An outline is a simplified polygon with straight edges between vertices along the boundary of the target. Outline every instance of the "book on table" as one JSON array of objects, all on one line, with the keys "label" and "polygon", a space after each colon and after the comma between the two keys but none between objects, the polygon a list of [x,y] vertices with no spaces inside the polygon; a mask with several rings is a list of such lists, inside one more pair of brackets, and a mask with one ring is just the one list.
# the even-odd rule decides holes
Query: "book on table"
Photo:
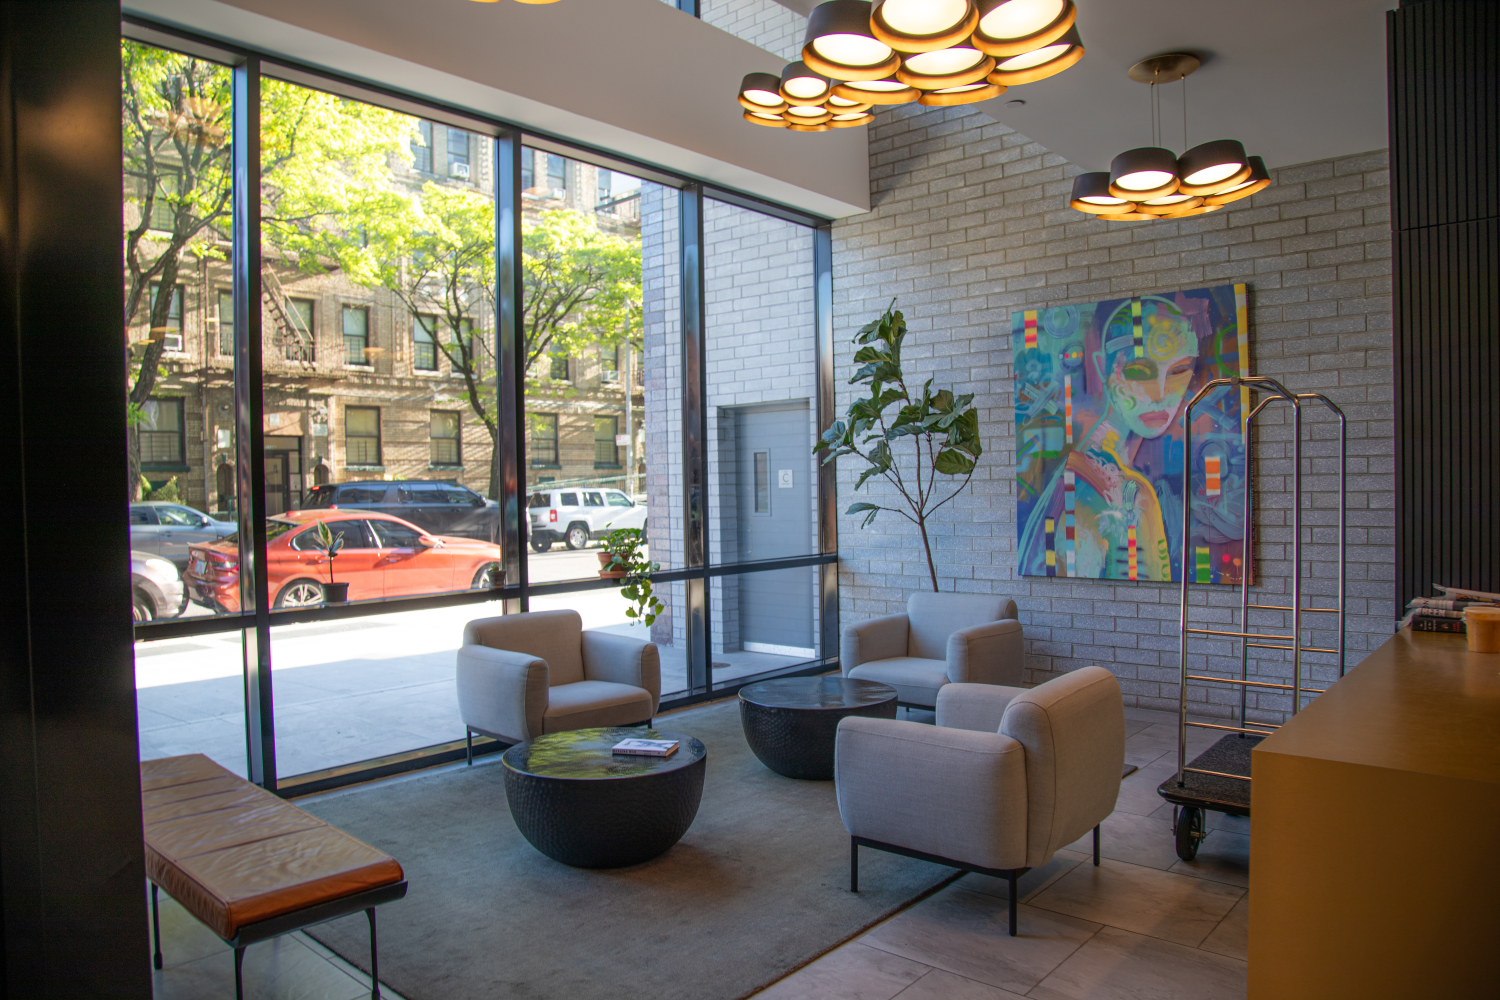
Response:
[{"label": "book on table", "polygon": [[677,750],[679,745],[678,741],[632,738],[621,741],[612,748],[613,755],[628,755],[662,757],[669,756]]}]

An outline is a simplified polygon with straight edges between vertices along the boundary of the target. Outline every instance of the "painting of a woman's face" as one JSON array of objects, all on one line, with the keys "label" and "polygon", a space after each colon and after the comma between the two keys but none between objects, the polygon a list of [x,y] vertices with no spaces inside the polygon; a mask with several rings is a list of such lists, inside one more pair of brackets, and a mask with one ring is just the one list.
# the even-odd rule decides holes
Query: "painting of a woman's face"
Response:
[{"label": "painting of a woman's face", "polygon": [[1147,310],[1142,317],[1142,349],[1138,357],[1133,341],[1115,340],[1105,358],[1104,378],[1114,413],[1130,431],[1144,438],[1156,438],[1165,433],[1175,421],[1197,365],[1198,341],[1188,317],[1162,306]]}]

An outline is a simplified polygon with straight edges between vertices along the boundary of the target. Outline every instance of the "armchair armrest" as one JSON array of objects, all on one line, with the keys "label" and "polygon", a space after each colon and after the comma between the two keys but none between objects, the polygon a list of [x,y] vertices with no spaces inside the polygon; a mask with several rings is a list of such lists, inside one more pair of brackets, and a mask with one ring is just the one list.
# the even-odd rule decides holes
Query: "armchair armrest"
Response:
[{"label": "armchair armrest", "polygon": [[582,656],[585,679],[632,685],[644,689],[651,694],[653,716],[658,708],[660,692],[660,667],[658,647],[654,644],[630,637],[596,630],[583,630],[582,634]]},{"label": "armchair armrest", "polygon": [[1000,734],[941,728],[896,720],[847,717],[839,723],[836,744],[836,792],[841,816],[849,834],[990,868],[1015,868],[1025,864],[1027,841],[1027,785],[1024,748],[1018,741]]},{"label": "armchair armrest", "polygon": [[457,653],[456,686],[461,717],[465,725],[511,742],[522,742],[543,734],[543,717],[548,704],[549,673],[546,661],[528,654],[496,649],[478,644],[464,644]]},{"label": "armchair armrest", "polygon": [[842,675],[847,676],[852,669],[863,663],[875,660],[906,656],[908,651],[909,621],[905,613],[880,617],[842,626],[840,643],[840,662]]},{"label": "armchair armrest", "polygon": [[949,635],[947,646],[948,679],[954,683],[978,683],[998,685],[1020,686],[1024,678],[1024,653],[1022,625],[1017,619],[1003,619],[958,630]]},{"label": "armchair armrest", "polygon": [[1011,701],[1026,689],[990,684],[950,683],[939,689],[936,701],[936,725],[940,727],[983,732],[998,732],[1005,712]]}]

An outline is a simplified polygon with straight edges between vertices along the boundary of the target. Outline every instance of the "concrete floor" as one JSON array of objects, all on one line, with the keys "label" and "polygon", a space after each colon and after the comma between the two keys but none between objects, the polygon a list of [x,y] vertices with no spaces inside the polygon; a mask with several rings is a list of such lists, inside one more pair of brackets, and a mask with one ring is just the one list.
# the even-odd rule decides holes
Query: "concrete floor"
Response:
[{"label": "concrete floor", "polygon": [[[387,614],[345,621],[279,627],[273,631],[272,654],[278,775],[291,776],[461,739],[465,736],[454,689],[455,656],[466,622],[500,612],[498,604]],[[238,632],[136,644],[136,676],[141,759],[201,752],[243,777],[246,767],[242,654]],[[581,614],[585,628],[603,628],[647,639],[647,628],[629,623],[618,590],[601,590],[533,599],[532,609],[572,608]],[[538,582],[595,577],[598,567],[596,550],[531,555],[530,568]],[[799,658],[738,651],[714,655],[716,681],[730,680],[796,664]],[[684,650],[660,645],[663,698],[686,690],[686,660]]]}]

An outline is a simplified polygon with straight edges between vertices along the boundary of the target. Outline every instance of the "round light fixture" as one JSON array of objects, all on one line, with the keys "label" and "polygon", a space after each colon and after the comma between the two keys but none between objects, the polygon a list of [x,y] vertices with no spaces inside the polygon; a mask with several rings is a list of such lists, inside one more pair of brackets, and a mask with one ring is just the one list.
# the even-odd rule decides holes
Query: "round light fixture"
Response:
[{"label": "round light fixture", "polygon": [[1116,156],[1111,163],[1109,190],[1114,196],[1139,203],[1174,193],[1178,188],[1177,159],[1169,149],[1152,146],[1129,150]]},{"label": "round light fixture", "polygon": [[995,60],[969,45],[960,45],[906,56],[896,74],[898,79],[914,87],[924,90],[949,89],[984,80],[995,67]]},{"label": "round light fixture", "polygon": [[1271,182],[1269,173],[1261,157],[1251,156],[1247,158],[1251,169],[1250,176],[1238,185],[1205,198],[1207,204],[1221,206],[1249,197],[1269,186]]},{"label": "round light fixture", "polygon": [[755,124],[772,127],[786,127],[788,123],[787,119],[780,114],[746,110],[743,114],[744,119]]},{"label": "round light fixture", "polygon": [[900,65],[900,56],[887,44],[873,36],[870,25],[870,4],[865,0],[829,0],[815,7],[809,18],[805,44],[802,51],[803,61],[813,70],[838,80],[879,79],[890,76]]},{"label": "round light fixture", "polygon": [[900,52],[915,53],[939,50],[964,41],[972,34],[979,15],[971,0],[877,0],[870,14],[870,27],[874,36]]},{"label": "round light fixture", "polygon": [[859,113],[855,114],[835,114],[827,123],[830,128],[842,128],[861,127],[867,125],[873,121],[873,115],[866,113]]},{"label": "round light fixture", "polygon": [[780,94],[780,78],[770,73],[755,72],[745,75],[739,93],[739,102],[747,111],[777,113],[790,106]]},{"label": "round light fixture", "polygon": [[1078,175],[1074,180],[1070,206],[1077,210],[1096,215],[1113,215],[1134,211],[1135,207],[1131,201],[1114,196],[1109,191],[1109,172],[1089,172]]},{"label": "round light fixture", "polygon": [[1205,214],[1216,211],[1222,208],[1222,205],[1214,205],[1202,204],[1189,209],[1162,215],[1158,215],[1157,218],[1166,219],[1172,219],[1185,218]]},{"label": "round light fixture", "polygon": [[957,87],[926,91],[918,98],[918,103],[928,106],[954,106],[974,103],[1000,96],[1007,89],[1002,86],[981,81]]},{"label": "round light fixture", "polygon": [[869,110],[873,102],[847,99],[835,93],[831,94],[826,104],[829,110],[836,115],[841,115],[861,113]]},{"label": "round light fixture", "polygon": [[832,113],[822,106],[800,106],[794,105],[785,111],[785,117],[789,124],[805,126],[818,125],[826,122],[832,117]]},{"label": "round light fixture", "polygon": [[1076,8],[1072,0],[979,0],[979,19],[971,44],[990,55],[1002,58],[1020,55],[1055,42],[1071,28],[1076,18]]},{"label": "round light fixture", "polygon": [[1199,207],[1204,200],[1200,197],[1179,193],[1176,193],[1138,203],[1136,207],[1141,213],[1163,216],[1184,213],[1191,209]]},{"label": "round light fixture", "polygon": [[828,77],[814,71],[801,61],[794,61],[785,67],[780,78],[779,94],[791,105],[819,105],[826,99],[831,90],[832,82]]},{"label": "round light fixture", "polygon": [[787,131],[798,132],[822,132],[830,130],[831,126],[828,124],[807,125],[790,122],[787,126]]},{"label": "round light fixture", "polygon": [[1076,23],[1055,41],[1030,51],[1001,60],[989,77],[990,82],[1010,86],[1034,82],[1048,78],[1062,72],[1078,62],[1086,54]]},{"label": "round light fixture", "polygon": [[1233,139],[1213,141],[1201,144],[1186,151],[1179,160],[1180,192],[1197,195],[1212,195],[1236,186],[1250,178],[1251,170],[1243,145]]},{"label": "round light fixture", "polygon": [[832,94],[845,99],[864,101],[877,105],[897,105],[909,103],[918,99],[922,92],[892,76],[881,80],[869,81],[852,81],[836,84],[832,90]]}]

